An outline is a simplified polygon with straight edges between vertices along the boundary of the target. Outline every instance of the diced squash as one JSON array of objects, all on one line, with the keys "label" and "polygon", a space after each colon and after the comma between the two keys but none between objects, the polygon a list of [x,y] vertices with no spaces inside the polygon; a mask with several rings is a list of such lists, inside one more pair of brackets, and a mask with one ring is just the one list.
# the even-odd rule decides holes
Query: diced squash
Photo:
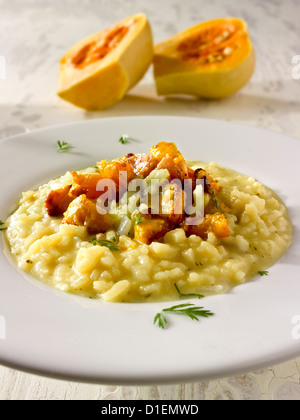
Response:
[{"label": "diced squash", "polygon": [[169,171],[171,180],[174,179],[178,179],[182,180],[188,177],[188,168],[186,164],[185,160],[183,156],[179,151],[174,143],[161,142],[154,146],[150,150],[150,156],[158,161],[157,169],[166,169]]},{"label": "diced squash", "polygon": [[207,214],[199,225],[184,225],[184,229],[188,235],[197,235],[203,239],[207,239],[208,235],[210,232],[214,233],[217,238],[225,238],[231,236],[231,232],[229,227],[227,218],[223,214],[217,213],[212,214]]},{"label": "diced squash", "polygon": [[[109,179],[115,182],[118,190],[122,185],[127,187],[127,184],[136,177],[136,175],[132,166],[126,159],[122,158],[112,161],[102,161],[97,163],[100,174],[103,179]],[[122,177],[126,171],[126,183],[122,182]]]},{"label": "diced squash", "polygon": [[133,169],[135,174],[140,177],[145,178],[155,169],[156,169],[157,163],[156,159],[153,159],[150,155],[144,154],[128,154],[125,158],[127,162],[131,165]]},{"label": "diced squash", "polygon": [[154,241],[158,240],[164,236],[168,232],[169,228],[167,222],[162,219],[158,218],[152,218],[149,216],[143,216],[143,221],[135,225],[134,230],[134,239],[145,244],[150,245]]},{"label": "diced squash", "polygon": [[161,212],[160,217],[169,222],[170,224],[175,226],[181,223],[185,214],[186,196],[185,192],[183,190],[179,185],[175,184],[169,184],[163,191],[161,199]]},{"label": "diced squash", "polygon": [[159,162],[166,156],[172,157],[176,162],[177,163],[184,161],[183,155],[181,154],[177,148],[176,144],[171,142],[172,143],[165,142],[161,142],[151,148],[150,151],[150,155],[159,161]]},{"label": "diced squash", "polygon": [[97,189],[98,182],[102,180],[102,176],[99,174],[81,174],[76,172],[72,172],[73,181],[71,191],[70,189],[70,194],[73,198],[77,198],[83,194],[85,194],[87,198],[91,200],[95,200],[99,198],[100,193]]},{"label": "diced squash", "polygon": [[218,184],[205,170],[201,169],[197,169],[195,172],[194,177],[195,175],[195,179],[203,179],[206,181],[205,186],[205,192],[214,193],[215,193],[219,192],[221,188],[220,187]]},{"label": "diced squash", "polygon": [[69,207],[64,216],[63,224],[64,223],[70,224],[78,226],[85,226],[90,234],[105,233],[113,224],[113,217],[109,213],[103,214],[98,213],[96,204],[90,200],[83,194],[72,202]]},{"label": "diced squash", "polygon": [[50,191],[45,200],[45,205],[48,215],[52,217],[58,217],[63,215],[63,214],[67,209],[70,203],[72,202],[73,198],[69,195],[71,187],[71,185],[70,185],[60,189]]}]

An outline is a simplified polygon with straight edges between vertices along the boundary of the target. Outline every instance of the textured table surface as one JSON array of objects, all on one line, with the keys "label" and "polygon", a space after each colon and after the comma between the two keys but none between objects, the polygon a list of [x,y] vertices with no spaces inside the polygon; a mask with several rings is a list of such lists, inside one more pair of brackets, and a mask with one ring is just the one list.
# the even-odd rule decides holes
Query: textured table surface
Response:
[{"label": "textured table surface", "polygon": [[[300,2],[296,0],[209,0],[188,0],[184,2],[177,0],[134,0],[126,2],[117,0],[0,0],[0,111],[0,139],[19,133],[47,126],[87,119],[135,115],[182,115],[225,120],[267,128],[300,138],[300,71],[296,67],[300,59]],[[248,23],[257,54],[257,70],[250,84],[238,94],[226,100],[211,102],[192,99],[164,99],[156,97],[151,68],[142,81],[121,103],[103,112],[87,113],[63,102],[56,96],[58,65],[59,59],[69,47],[84,37],[100,30],[128,16],[142,11],[148,15],[153,29],[155,42],[161,41],[201,21],[224,16],[242,16]],[[0,366],[0,400],[41,399],[94,399],[107,400],[150,399],[154,400],[175,399],[187,400],[236,399],[300,399],[300,358],[277,366],[235,377],[198,383],[163,386],[139,387],[109,386],[83,384],[39,377]]]}]

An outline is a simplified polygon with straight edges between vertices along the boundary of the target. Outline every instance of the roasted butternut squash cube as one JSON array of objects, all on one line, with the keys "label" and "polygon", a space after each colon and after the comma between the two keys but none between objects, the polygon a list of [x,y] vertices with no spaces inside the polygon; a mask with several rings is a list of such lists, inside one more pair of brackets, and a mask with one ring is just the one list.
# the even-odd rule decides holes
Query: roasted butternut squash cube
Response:
[{"label": "roasted butternut squash cube", "polygon": [[151,216],[143,216],[143,221],[135,225],[134,230],[134,239],[145,244],[150,245],[154,241],[156,241],[160,239],[168,232],[169,228],[168,224],[165,220],[158,218],[151,218]]},{"label": "roasted butternut squash cube", "polygon": [[208,235],[210,232],[214,233],[217,238],[225,238],[231,236],[231,232],[229,227],[227,218],[223,214],[217,213],[209,214],[205,215],[204,219],[197,225],[183,225],[184,229],[188,235],[195,235],[200,237],[203,239],[207,239]]},{"label": "roasted butternut squash cube", "polygon": [[52,217],[58,217],[62,216],[69,206],[73,199],[70,195],[69,192],[70,194],[71,185],[70,185],[63,188],[56,190],[52,190],[47,196],[45,200],[45,205],[48,215]]},{"label": "roasted butternut squash cube", "polygon": [[108,213],[104,214],[100,214],[97,210],[96,203],[90,200],[83,194],[73,201],[70,205],[64,216],[63,224],[64,223],[70,224],[78,226],[85,226],[90,234],[105,233],[113,224],[113,217]]}]

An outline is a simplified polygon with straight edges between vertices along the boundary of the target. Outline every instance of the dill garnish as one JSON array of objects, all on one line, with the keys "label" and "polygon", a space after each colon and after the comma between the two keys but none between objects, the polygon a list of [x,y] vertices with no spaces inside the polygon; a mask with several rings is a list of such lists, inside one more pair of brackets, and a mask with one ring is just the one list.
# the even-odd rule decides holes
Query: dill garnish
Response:
[{"label": "dill garnish", "polygon": [[260,271],[257,273],[261,276],[268,276],[269,274],[269,272],[267,271]]},{"label": "dill garnish", "polygon": [[93,236],[90,241],[91,244],[95,246],[100,246],[109,248],[112,252],[118,252],[120,249],[118,245],[117,246],[116,241],[115,239],[111,240],[99,240],[95,237],[97,236]]},{"label": "dill garnish", "polygon": [[191,303],[186,304],[182,304],[173,306],[164,310],[156,315],[154,319],[154,325],[158,325],[159,328],[164,329],[166,328],[168,322],[165,315],[166,313],[186,316],[193,320],[199,321],[199,317],[207,318],[216,315],[210,311],[206,310],[202,307],[197,307]]},{"label": "dill garnish", "polygon": [[3,226],[6,224],[1,220],[0,221],[0,231],[4,231],[7,230],[7,227]]},{"label": "dill garnish", "polygon": [[212,195],[212,197],[215,204],[216,209],[219,211],[219,203],[213,190]]},{"label": "dill garnish", "polygon": [[129,136],[127,135],[123,135],[119,140],[120,143],[124,145],[127,144],[128,144],[129,140]]},{"label": "dill garnish", "polygon": [[135,219],[135,223],[136,225],[140,224],[144,222],[144,218],[140,215],[142,214],[138,214]]},{"label": "dill garnish", "polygon": [[180,298],[195,298],[200,299],[204,298],[204,296],[200,294],[193,293],[189,294],[185,294],[181,293],[181,290],[180,292],[179,288],[175,282],[174,286],[178,293]]},{"label": "dill garnish", "polygon": [[58,148],[57,152],[59,153],[63,153],[69,151],[69,150],[75,148],[68,143],[67,142],[58,140],[57,142]]}]

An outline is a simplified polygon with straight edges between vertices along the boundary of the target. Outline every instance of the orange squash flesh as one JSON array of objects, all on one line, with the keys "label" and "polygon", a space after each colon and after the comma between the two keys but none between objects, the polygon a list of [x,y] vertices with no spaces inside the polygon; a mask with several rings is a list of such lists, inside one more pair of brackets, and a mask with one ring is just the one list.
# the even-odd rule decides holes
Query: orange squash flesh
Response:
[{"label": "orange squash flesh", "polygon": [[166,41],[155,46],[154,53],[154,75],[156,82],[158,94],[162,95],[175,94],[188,94],[208,98],[222,98],[237,92],[249,82],[255,70],[255,53],[248,32],[247,24],[243,20],[236,18],[224,18],[202,23],[181,33]]},{"label": "orange squash flesh", "polygon": [[153,45],[151,28],[146,16],[139,14],[128,18],[107,29],[86,38],[70,49],[61,60],[60,65],[59,87],[58,96],[74,105],[90,111],[103,109],[113,105],[121,100],[130,89],[142,78],[152,62],[153,56]]},{"label": "orange squash flesh", "polygon": [[127,34],[133,22],[126,25],[120,26],[114,29],[104,37],[104,39],[99,42],[93,41],[82,47],[72,59],[71,61],[75,68],[83,68],[93,63],[103,59],[115,48],[116,48]]}]

